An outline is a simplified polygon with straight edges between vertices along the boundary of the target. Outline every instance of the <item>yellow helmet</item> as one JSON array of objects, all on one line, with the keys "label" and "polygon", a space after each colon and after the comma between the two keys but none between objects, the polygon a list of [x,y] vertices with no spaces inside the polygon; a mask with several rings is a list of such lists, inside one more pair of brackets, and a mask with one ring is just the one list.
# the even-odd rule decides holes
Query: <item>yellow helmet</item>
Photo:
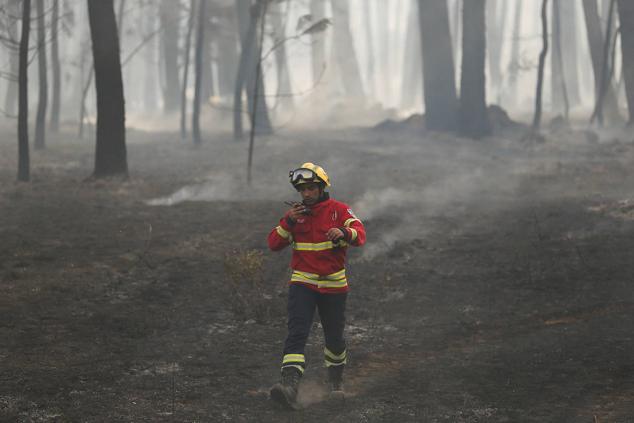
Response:
[{"label": "yellow helmet", "polygon": [[301,184],[306,183],[323,183],[326,187],[331,185],[327,174],[322,167],[310,162],[308,162],[303,164],[298,168],[289,172],[290,181],[292,185],[296,187]]}]

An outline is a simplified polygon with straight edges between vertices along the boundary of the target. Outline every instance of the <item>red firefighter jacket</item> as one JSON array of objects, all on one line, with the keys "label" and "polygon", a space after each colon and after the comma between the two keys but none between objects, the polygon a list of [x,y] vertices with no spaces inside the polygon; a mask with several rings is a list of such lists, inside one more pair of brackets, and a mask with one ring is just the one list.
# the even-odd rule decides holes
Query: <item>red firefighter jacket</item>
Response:
[{"label": "red firefighter jacket", "polygon": [[[269,248],[274,251],[278,251],[290,245],[293,249],[291,261],[292,274],[290,283],[299,283],[321,293],[336,293],[347,292],[349,289],[345,272],[345,259],[348,246],[362,246],[365,242],[366,236],[364,226],[347,205],[327,197],[309,208],[312,213],[299,219],[294,223],[285,216],[280,221],[279,225],[272,230],[268,237]],[[327,239],[326,233],[332,228],[339,228],[345,234],[344,238],[333,242]]]}]

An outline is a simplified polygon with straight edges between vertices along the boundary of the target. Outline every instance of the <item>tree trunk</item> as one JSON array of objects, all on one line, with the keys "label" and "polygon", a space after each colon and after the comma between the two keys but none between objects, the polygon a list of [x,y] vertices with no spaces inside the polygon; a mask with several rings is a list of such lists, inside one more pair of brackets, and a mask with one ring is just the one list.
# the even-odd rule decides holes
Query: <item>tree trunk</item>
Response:
[{"label": "tree trunk", "polygon": [[423,62],[424,93],[426,124],[427,130],[452,131],[456,129],[458,110],[458,102],[456,96],[454,64],[449,26],[447,4],[445,0],[419,0],[419,15],[421,31],[421,39]]},{"label": "tree trunk", "polygon": [[19,93],[18,106],[18,167],[17,180],[25,182],[30,181],[30,165],[29,150],[28,127],[28,55],[30,28],[31,0],[22,0],[22,24],[19,51],[19,80],[18,89]]},{"label": "tree trunk", "polygon": [[461,77],[460,115],[460,132],[467,137],[478,138],[490,134],[491,128],[488,120],[486,102],[485,55],[486,49],[485,0],[468,0],[463,3],[463,39]]},{"label": "tree trunk", "polygon": [[[600,94],[602,76],[603,60],[604,37],[601,32],[601,23],[599,18],[596,0],[583,0],[583,6],[586,23],[588,41],[591,55],[594,74],[595,88],[595,98],[598,98]],[[619,122],[621,119],[619,115],[618,108],[615,95],[611,83],[606,88],[604,99],[604,108],[603,106],[604,117],[610,122]]]},{"label": "tree trunk", "polygon": [[204,27],[205,29],[205,33],[203,39],[204,44],[202,47],[202,69],[203,73],[202,75],[201,98],[206,100],[215,95],[214,84],[214,74],[212,64],[212,42],[213,38],[212,27],[208,24],[211,22],[212,14],[212,4],[208,3],[206,9],[205,16],[206,22]]},{"label": "tree trunk", "polygon": [[[256,85],[260,93],[265,92],[261,73],[257,71],[260,62],[258,37],[262,35],[257,33],[258,24],[265,3],[258,0],[251,10],[247,8],[249,0],[237,0],[238,19],[240,22],[242,46],[234,93],[234,138],[237,140],[242,138],[242,89],[246,86],[248,109],[249,116],[253,122],[253,114],[257,114],[256,124],[258,133],[268,134],[273,133],[264,96],[255,93]],[[243,32],[246,26],[246,33]]]},{"label": "tree trunk", "polygon": [[61,77],[59,53],[59,38],[58,34],[59,30],[59,2],[62,0],[54,0],[53,4],[51,28],[51,51],[52,73],[52,81],[53,85],[52,90],[52,97],[50,123],[50,130],[54,132],[59,132],[60,114],[60,103]]},{"label": "tree trunk", "polygon": [[577,2],[564,0],[559,2],[560,15],[561,41],[562,50],[561,55],[563,64],[562,68],[567,90],[570,108],[580,104],[580,95],[579,68],[577,54],[578,45],[577,28],[577,11],[578,9]]},{"label": "tree trunk", "polygon": [[178,73],[178,52],[179,30],[178,20],[179,16],[179,2],[172,0],[162,0],[160,4],[160,19],[162,27],[161,35],[162,37],[164,76],[163,104],[165,112],[172,112],[177,110],[179,105],[179,86],[180,88]]},{"label": "tree trunk", "polygon": [[[10,72],[10,78],[7,79],[7,90],[5,96],[4,110],[6,115],[13,116],[15,115],[18,96],[18,90],[19,56],[18,49],[10,48],[9,50]],[[14,40],[17,39],[17,18],[20,14],[20,0],[10,0],[7,6],[10,14],[17,17],[14,19],[10,19],[7,25],[7,31],[10,38]]]},{"label": "tree trunk", "polygon": [[604,99],[607,87],[612,85],[611,82],[611,73],[609,67],[610,48],[612,37],[612,31],[614,12],[614,6],[617,0],[610,0],[609,9],[606,13],[607,20],[605,30],[605,38],[602,53],[602,62],[599,92],[595,103],[595,107],[590,120],[591,124],[595,118],[598,119],[599,125],[603,126],[603,113]]},{"label": "tree trunk", "polygon": [[271,14],[272,21],[272,25],[274,29],[274,43],[279,45],[274,51],[276,67],[277,83],[277,102],[282,110],[288,109],[292,109],[293,105],[293,101],[292,96],[288,95],[291,93],[290,75],[288,65],[286,49],[286,43],[282,41],[286,38],[285,33],[290,4],[286,2],[286,10],[283,9],[283,3],[278,3],[275,7]]},{"label": "tree trunk", "polygon": [[187,33],[185,42],[185,46],[183,54],[183,71],[181,91],[181,105],[180,128],[181,139],[185,140],[187,137],[186,121],[187,111],[187,96],[186,94],[188,86],[189,67],[190,61],[191,40],[192,30],[194,26],[194,17],[196,13],[196,5],[195,0],[190,0],[190,5],[188,22],[187,27]]},{"label": "tree trunk", "polygon": [[119,175],[127,177],[128,173],[125,133],[125,109],[120,57],[120,49],[114,10],[113,0],[88,0],[88,9],[92,43],[97,103],[97,122],[95,168],[93,177],[98,178]]},{"label": "tree trunk", "polygon": [[552,36],[553,52],[551,56],[551,84],[552,106],[554,112],[563,111],[565,119],[568,120],[569,116],[569,106],[567,85],[563,68],[563,62],[561,44],[561,15],[560,0],[553,0],[552,7]]},{"label": "tree trunk", "polygon": [[221,34],[218,40],[218,45],[219,55],[217,76],[218,80],[218,95],[224,99],[230,98],[233,94],[239,59],[239,50],[238,31],[234,29],[238,26],[235,9],[225,9],[225,13],[223,18],[228,24],[229,28]]},{"label": "tree trunk", "polygon": [[45,149],[45,143],[46,112],[48,100],[46,45],[45,19],[44,10],[44,0],[36,0],[37,26],[38,46],[37,44],[39,90],[35,130],[35,136],[34,145],[35,149]]},{"label": "tree trunk", "polygon": [[420,31],[418,19],[418,4],[416,0],[409,0],[410,6],[410,10],[408,17],[406,39],[404,53],[404,70],[403,81],[401,89],[402,93],[401,98],[401,107],[406,108],[417,106],[417,100],[421,100],[419,96],[422,91],[422,64],[420,40]]},{"label": "tree trunk", "polygon": [[[500,102],[500,84],[502,77],[500,65],[506,26],[506,13],[508,1],[503,0],[499,3],[498,0],[487,0],[486,15],[486,19],[488,23],[486,26],[487,34],[487,48],[490,77],[494,84],[492,87],[496,93],[497,102]],[[499,18],[498,16],[498,8],[502,10],[499,11]]]},{"label": "tree trunk", "polygon": [[342,84],[347,96],[359,100],[364,100],[364,90],[361,81],[360,72],[349,24],[349,0],[337,0],[332,2],[333,14],[333,37],[336,41],[333,46],[335,62],[338,66]]},{"label": "tree trunk", "polygon": [[618,9],[621,31],[622,70],[625,87],[629,116],[628,125],[634,124],[634,3],[630,0],[618,0]]},{"label": "tree trunk", "polygon": [[548,31],[547,8],[548,0],[543,0],[541,13],[542,31],[542,49],[539,56],[536,95],[534,116],[532,126],[532,131],[536,132],[540,129],[542,110],[542,104],[543,78],[546,57],[548,50]]},{"label": "tree trunk", "polygon": [[[157,110],[158,97],[157,92],[158,87],[157,80],[157,69],[159,69],[156,63],[157,46],[155,41],[155,37],[150,37],[144,47],[144,57],[145,61],[144,66],[145,70],[144,81],[144,103],[146,111],[153,112]],[[149,3],[143,21],[145,35],[149,35],[155,31],[156,21],[156,17],[153,12],[154,3]]]},{"label": "tree trunk", "polygon": [[521,14],[523,4],[522,0],[518,0],[514,13],[511,55],[507,74],[508,76],[505,95],[503,98],[506,96],[513,107],[517,104],[518,94],[518,86],[517,82],[520,70],[520,46],[521,24],[522,23]]},{"label": "tree trunk", "polygon": [[203,68],[203,53],[205,33],[206,14],[207,0],[199,0],[198,18],[195,54],[195,80],[194,97],[192,119],[192,129],[193,141],[195,145],[200,145],[202,141],[200,127],[200,110],[202,90]]}]

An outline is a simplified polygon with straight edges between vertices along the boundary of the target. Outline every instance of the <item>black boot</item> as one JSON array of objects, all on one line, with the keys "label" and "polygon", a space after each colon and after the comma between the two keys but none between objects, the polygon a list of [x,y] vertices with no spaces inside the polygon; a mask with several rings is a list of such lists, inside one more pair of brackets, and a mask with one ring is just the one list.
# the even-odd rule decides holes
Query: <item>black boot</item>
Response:
[{"label": "black boot", "polygon": [[344,365],[340,365],[338,366],[330,366],[327,368],[328,372],[328,379],[330,390],[330,398],[337,400],[343,400],[345,397],[343,385],[343,375]]},{"label": "black boot", "polygon": [[272,399],[288,408],[296,410],[302,408],[297,401],[297,397],[299,384],[302,375],[299,370],[293,367],[284,367],[282,370],[280,383],[276,383],[270,390],[270,396]]}]

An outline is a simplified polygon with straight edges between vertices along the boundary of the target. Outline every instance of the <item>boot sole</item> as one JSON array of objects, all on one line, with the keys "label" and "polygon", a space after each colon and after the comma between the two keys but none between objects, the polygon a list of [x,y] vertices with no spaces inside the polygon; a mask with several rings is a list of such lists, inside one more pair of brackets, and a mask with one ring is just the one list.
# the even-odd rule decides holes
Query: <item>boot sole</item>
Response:
[{"label": "boot sole", "polygon": [[270,398],[285,407],[291,410],[299,410],[302,408],[300,404],[288,398],[284,391],[282,387],[274,386],[270,391]]}]

